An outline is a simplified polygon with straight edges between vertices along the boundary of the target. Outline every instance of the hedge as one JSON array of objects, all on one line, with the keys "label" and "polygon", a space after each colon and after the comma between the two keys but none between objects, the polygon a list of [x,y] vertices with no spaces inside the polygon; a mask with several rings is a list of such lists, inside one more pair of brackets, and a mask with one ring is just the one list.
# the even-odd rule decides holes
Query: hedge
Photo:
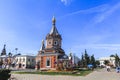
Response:
[{"label": "hedge", "polygon": [[0,80],[8,80],[10,78],[11,74],[10,75],[11,70],[7,69],[0,69]]}]

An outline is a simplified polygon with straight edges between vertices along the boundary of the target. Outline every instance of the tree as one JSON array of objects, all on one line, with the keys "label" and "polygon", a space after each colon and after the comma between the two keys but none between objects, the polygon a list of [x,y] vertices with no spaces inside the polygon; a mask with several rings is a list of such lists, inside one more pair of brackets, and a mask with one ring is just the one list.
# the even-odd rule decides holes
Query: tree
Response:
[{"label": "tree", "polygon": [[12,53],[10,52],[8,53],[9,57],[12,57]]},{"label": "tree", "polygon": [[3,61],[0,57],[0,66],[2,66],[3,62]]},{"label": "tree", "polygon": [[86,48],[85,50],[85,56],[84,54],[85,58],[85,62],[87,66],[90,62],[90,58],[88,54],[87,53]]},{"label": "tree", "polygon": [[94,69],[96,66],[96,62],[93,54],[91,57],[90,63],[93,65]]},{"label": "tree", "polygon": [[120,66],[120,59],[118,55],[116,53],[115,58],[115,63],[116,67],[119,66]]},{"label": "tree", "polygon": [[115,57],[115,55],[113,54],[111,54],[110,57]]},{"label": "tree", "polygon": [[104,64],[107,65],[110,63],[109,60],[104,60]]},{"label": "tree", "polygon": [[118,55],[117,56],[117,52],[114,56],[113,54],[111,55],[110,56],[110,57],[114,57],[115,59],[115,64],[116,68],[118,66],[120,66],[120,59]]},{"label": "tree", "polygon": [[82,56],[81,63],[82,67],[86,66],[85,65],[84,55],[82,54],[81,58]]},{"label": "tree", "polygon": [[0,69],[0,80],[8,80],[10,78],[11,74],[10,75],[11,70],[7,69]]},{"label": "tree", "polygon": [[96,66],[100,65],[100,63],[97,59],[95,63],[96,63]]}]

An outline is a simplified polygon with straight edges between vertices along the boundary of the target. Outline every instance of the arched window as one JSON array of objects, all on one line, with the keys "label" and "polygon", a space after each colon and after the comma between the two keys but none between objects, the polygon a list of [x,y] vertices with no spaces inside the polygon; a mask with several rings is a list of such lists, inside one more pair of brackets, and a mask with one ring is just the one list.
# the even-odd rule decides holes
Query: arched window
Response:
[{"label": "arched window", "polygon": [[25,58],[23,58],[23,62],[25,62]]},{"label": "arched window", "polygon": [[46,62],[46,66],[49,67],[50,65],[50,58],[47,58]]},{"label": "arched window", "polygon": [[21,58],[19,60],[21,63]]}]

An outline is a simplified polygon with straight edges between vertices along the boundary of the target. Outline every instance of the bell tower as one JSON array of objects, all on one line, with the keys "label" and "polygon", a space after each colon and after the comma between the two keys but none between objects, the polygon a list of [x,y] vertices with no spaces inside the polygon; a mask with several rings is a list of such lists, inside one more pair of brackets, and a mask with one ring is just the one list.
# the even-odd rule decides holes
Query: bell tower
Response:
[{"label": "bell tower", "polygon": [[1,55],[6,55],[6,45],[4,43],[4,45]]},{"label": "bell tower", "polygon": [[61,40],[62,40],[61,36],[58,31],[56,27],[56,20],[54,16],[53,15],[52,22],[52,28],[50,32],[50,33],[47,34],[46,39],[46,48],[57,48],[55,49],[60,48],[61,48]]}]

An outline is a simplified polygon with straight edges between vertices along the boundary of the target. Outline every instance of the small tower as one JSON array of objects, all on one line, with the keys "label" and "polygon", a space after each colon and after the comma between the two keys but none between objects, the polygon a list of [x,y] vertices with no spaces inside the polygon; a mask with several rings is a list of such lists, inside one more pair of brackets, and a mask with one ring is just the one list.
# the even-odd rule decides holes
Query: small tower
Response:
[{"label": "small tower", "polygon": [[6,46],[5,43],[2,51],[1,56],[4,55],[6,55]]},{"label": "small tower", "polygon": [[52,28],[50,32],[51,33],[48,33],[47,37],[46,35],[46,39],[47,45],[46,43],[47,46],[45,47],[50,48],[61,48],[61,40],[62,40],[61,36],[58,31],[56,27],[56,23],[55,25],[56,21],[56,20],[54,16],[53,15],[52,22]]},{"label": "small tower", "polygon": [[45,49],[44,40],[42,40],[42,44],[40,50],[41,51]]}]

